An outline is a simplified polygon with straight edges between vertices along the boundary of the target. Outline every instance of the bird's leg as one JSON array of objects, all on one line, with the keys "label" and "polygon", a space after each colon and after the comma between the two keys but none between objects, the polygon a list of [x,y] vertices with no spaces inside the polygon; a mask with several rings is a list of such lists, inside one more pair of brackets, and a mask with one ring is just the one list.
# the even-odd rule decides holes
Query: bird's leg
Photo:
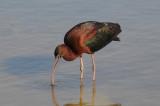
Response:
[{"label": "bird's leg", "polygon": [[55,106],[59,106],[57,102],[56,101],[54,89],[54,85],[52,85],[52,97],[53,103]]},{"label": "bird's leg", "polygon": [[83,78],[83,63],[82,54],[80,57],[80,66],[81,76],[80,77],[82,81]]},{"label": "bird's leg", "polygon": [[94,58],[93,54],[91,54],[93,66],[93,80],[95,80],[95,69],[96,71],[95,66]]}]

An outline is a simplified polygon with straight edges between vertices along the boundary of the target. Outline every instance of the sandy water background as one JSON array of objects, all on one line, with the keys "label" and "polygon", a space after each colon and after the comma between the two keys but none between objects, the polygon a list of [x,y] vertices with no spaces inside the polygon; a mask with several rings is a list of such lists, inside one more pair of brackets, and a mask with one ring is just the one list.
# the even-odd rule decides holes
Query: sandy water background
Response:
[{"label": "sandy water background", "polygon": [[[77,104],[81,102],[85,103],[89,105],[93,104],[97,106],[115,104],[125,106],[160,106],[160,46],[160,0],[113,0],[115,1],[107,0],[66,0],[9,0],[0,0],[0,106],[53,106],[56,104],[60,106],[72,104]],[[118,36],[121,38],[121,42],[113,42],[95,54],[96,72],[95,90],[92,83],[92,67],[91,56],[86,54],[83,55],[84,65],[84,86],[82,87],[80,82],[79,59],[69,62],[62,60],[59,63],[56,70],[55,85],[54,90],[50,85],[52,67],[54,60],[53,54],[55,47],[59,44],[63,43],[63,39],[66,32],[75,25],[81,22],[89,20],[115,22],[119,23],[122,28],[122,33]],[[81,96],[83,97],[83,101],[81,100]]]}]

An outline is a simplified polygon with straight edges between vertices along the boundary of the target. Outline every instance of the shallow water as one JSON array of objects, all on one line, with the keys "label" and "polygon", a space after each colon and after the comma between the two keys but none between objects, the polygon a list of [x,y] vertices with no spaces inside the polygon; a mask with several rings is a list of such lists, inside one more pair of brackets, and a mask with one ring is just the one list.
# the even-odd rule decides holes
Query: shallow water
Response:
[{"label": "shallow water", "polygon": [[[56,105],[63,106],[77,105],[116,106],[159,106],[160,104],[159,100],[160,96],[160,80],[159,76],[160,72],[160,36],[159,38],[160,30],[160,13],[159,15],[160,7],[160,0],[116,0],[112,1],[104,0],[90,0],[86,1],[82,0],[78,1],[72,0],[60,0],[56,1],[52,0],[27,0],[29,1],[21,0],[0,0],[0,78],[0,102],[1,106],[45,106],[52,106]],[[51,87],[51,77],[52,65],[54,61],[53,53],[55,48],[58,44],[63,43],[63,37],[68,30],[79,22],[87,21],[90,20],[116,22],[122,26],[122,32],[119,36],[122,42],[112,42],[104,48],[96,53],[95,52],[96,76],[95,87],[92,81],[92,67],[91,56],[86,54],[83,55],[84,67],[84,76],[83,85],[81,87],[79,65],[79,59],[71,62],[67,62],[63,60],[59,62],[56,70],[55,81],[55,86]]]}]

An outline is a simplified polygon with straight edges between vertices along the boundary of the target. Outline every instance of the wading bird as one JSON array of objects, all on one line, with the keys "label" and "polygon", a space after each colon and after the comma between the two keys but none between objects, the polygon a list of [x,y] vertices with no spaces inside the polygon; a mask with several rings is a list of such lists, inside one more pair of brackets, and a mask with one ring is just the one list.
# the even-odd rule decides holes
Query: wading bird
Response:
[{"label": "wading bird", "polygon": [[118,35],[121,31],[120,25],[116,23],[104,22],[88,21],[79,24],[75,26],[67,32],[64,38],[64,44],[62,44],[56,47],[54,54],[55,56],[55,60],[52,73],[52,85],[54,85],[54,77],[56,66],[60,58],[62,58],[67,61],[71,61],[79,57],[80,57],[80,66],[81,74],[80,78],[83,79],[83,65],[82,54],[85,53],[91,54],[93,66],[93,80],[95,80],[95,64],[93,55],[94,53],[95,52],[101,49],[112,41],[119,41],[121,40],[117,37]]}]

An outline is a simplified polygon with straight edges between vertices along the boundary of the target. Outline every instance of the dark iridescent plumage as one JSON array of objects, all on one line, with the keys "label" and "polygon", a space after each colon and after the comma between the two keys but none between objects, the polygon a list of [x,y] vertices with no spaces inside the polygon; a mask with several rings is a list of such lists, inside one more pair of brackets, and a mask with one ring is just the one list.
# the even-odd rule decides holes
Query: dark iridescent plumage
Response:
[{"label": "dark iridescent plumage", "polygon": [[[119,38],[117,36],[121,31],[120,26],[119,24],[106,22],[102,22],[88,21],[89,22],[84,22],[77,25],[67,32],[64,39],[65,44],[72,48],[72,50],[76,52],[77,53],[89,53],[90,55],[91,51],[93,53],[99,50],[105,46],[112,41],[119,41]],[[75,37],[76,39],[76,40],[74,39]],[[87,50],[88,47],[89,50]],[[82,48],[83,50],[81,50]],[[85,48],[86,50],[84,50]]]}]

